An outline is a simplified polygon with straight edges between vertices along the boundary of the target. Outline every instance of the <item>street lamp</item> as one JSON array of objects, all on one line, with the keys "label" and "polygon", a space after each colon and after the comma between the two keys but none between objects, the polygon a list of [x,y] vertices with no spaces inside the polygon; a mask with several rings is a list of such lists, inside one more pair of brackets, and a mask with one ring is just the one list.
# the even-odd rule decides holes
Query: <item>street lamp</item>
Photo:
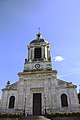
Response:
[{"label": "street lamp", "polygon": [[46,94],[45,96],[45,115],[46,113]]}]

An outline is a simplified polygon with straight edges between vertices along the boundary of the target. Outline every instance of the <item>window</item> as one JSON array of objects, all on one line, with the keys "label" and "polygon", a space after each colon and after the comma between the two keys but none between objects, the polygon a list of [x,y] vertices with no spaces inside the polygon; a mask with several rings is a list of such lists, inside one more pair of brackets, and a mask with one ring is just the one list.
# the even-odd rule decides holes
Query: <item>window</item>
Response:
[{"label": "window", "polygon": [[78,97],[79,103],[80,105],[80,93],[78,93]]},{"label": "window", "polygon": [[68,107],[67,95],[66,94],[62,94],[61,97],[61,103],[62,107]]},{"label": "window", "polygon": [[34,59],[40,59],[41,57],[41,48],[35,48],[34,53]]},{"label": "window", "polygon": [[15,98],[14,96],[11,96],[9,100],[9,108],[14,108]]}]

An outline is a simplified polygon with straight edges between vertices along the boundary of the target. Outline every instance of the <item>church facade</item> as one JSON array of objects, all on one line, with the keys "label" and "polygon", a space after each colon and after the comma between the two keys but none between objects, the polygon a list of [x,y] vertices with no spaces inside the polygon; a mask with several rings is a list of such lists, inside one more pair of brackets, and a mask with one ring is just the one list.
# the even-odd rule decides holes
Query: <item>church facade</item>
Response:
[{"label": "church facade", "polygon": [[28,59],[25,59],[24,67],[23,71],[18,73],[19,79],[18,81],[13,84],[10,84],[10,81],[9,81],[4,89],[2,89],[2,97],[0,101],[0,111],[5,112],[22,112],[25,110],[26,113],[30,115],[37,115],[44,114],[52,112],[75,112],[79,111],[79,105],[76,88],[76,85],[75,85],[70,82],[66,82],[57,78],[57,70],[53,70],[52,67],[52,65],[50,53],[50,44],[46,40],[42,38],[42,36],[39,31],[37,35],[36,33],[36,38],[33,40],[32,40],[28,46]]}]

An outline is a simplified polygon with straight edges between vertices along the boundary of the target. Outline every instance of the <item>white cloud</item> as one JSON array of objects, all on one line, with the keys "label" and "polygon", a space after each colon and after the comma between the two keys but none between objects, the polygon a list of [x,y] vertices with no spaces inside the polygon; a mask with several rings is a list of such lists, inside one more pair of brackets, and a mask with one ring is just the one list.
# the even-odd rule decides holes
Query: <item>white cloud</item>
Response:
[{"label": "white cloud", "polygon": [[54,59],[55,62],[58,62],[56,61],[60,62],[64,60],[65,59],[61,56],[56,56]]}]

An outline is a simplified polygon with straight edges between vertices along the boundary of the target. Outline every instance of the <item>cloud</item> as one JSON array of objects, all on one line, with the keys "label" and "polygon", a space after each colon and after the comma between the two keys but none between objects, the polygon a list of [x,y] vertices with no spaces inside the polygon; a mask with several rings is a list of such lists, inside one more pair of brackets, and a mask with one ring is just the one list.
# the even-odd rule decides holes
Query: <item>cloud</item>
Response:
[{"label": "cloud", "polygon": [[65,59],[61,56],[56,56],[54,59],[55,62],[60,62],[64,60]]}]

